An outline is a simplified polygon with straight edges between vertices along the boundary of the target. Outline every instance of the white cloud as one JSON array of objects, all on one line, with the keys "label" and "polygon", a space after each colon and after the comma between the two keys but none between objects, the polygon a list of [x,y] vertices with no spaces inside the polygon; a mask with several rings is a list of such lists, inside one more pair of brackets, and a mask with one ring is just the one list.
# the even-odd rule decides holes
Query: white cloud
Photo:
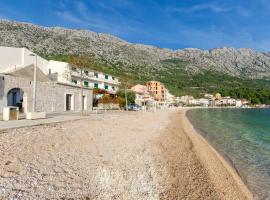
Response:
[{"label": "white cloud", "polygon": [[241,15],[246,17],[249,16],[249,12],[243,8],[239,7],[233,7],[217,4],[211,3],[207,3],[205,4],[197,4],[190,7],[180,7],[168,8],[167,10],[170,12],[190,13],[196,12],[203,11],[207,10],[216,13],[220,13],[235,12]]},{"label": "white cloud", "polygon": [[74,23],[84,24],[85,22],[71,13],[71,12],[66,11],[60,12],[62,11],[55,11],[55,15],[63,20],[67,22]]}]

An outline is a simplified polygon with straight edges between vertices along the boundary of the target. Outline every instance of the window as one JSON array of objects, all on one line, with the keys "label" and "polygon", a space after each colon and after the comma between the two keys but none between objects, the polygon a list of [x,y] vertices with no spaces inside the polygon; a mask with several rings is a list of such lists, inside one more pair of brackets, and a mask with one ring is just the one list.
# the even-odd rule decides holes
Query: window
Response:
[{"label": "window", "polygon": [[89,85],[88,81],[84,81],[84,86],[86,87],[90,86]]},{"label": "window", "polygon": [[71,82],[76,85],[77,85],[77,80],[73,79],[72,80]]},{"label": "window", "polygon": [[105,79],[108,79],[108,75],[105,75]]},{"label": "window", "polygon": [[99,88],[98,83],[94,83],[94,88],[98,88],[98,86]]},{"label": "window", "polygon": [[115,77],[112,76],[112,80],[115,80]]},{"label": "window", "polygon": [[89,76],[87,75],[89,75],[89,71],[88,70],[84,70],[85,75]]},{"label": "window", "polygon": [[109,88],[109,86],[107,85],[105,85],[105,89],[108,90]]},{"label": "window", "polygon": [[112,90],[115,91],[115,87],[113,86],[112,85]]},{"label": "window", "polygon": [[98,77],[98,73],[96,72],[95,71],[94,75],[97,79]]}]

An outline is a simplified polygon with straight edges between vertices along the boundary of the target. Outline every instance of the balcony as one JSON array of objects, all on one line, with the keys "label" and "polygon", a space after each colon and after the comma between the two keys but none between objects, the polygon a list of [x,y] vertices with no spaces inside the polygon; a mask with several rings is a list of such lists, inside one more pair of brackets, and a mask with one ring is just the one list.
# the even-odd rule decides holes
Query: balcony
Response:
[{"label": "balcony", "polygon": [[[119,79],[112,80],[114,79],[106,79],[103,77],[96,77],[93,73],[92,75],[89,71],[88,75],[84,73],[83,74],[83,79],[86,79],[97,82],[103,82],[115,85],[119,85],[121,83],[117,80]],[[78,71],[71,70],[71,76],[78,78],[82,77],[81,76],[79,71],[77,70]]]}]

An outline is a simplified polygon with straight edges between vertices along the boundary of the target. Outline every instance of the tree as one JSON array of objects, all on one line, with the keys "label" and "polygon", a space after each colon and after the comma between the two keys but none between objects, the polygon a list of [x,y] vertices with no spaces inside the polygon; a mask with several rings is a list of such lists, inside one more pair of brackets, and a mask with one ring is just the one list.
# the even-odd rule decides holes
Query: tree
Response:
[{"label": "tree", "polygon": [[[119,79],[121,84],[120,85],[120,90],[118,92],[118,96],[119,96],[125,99],[126,109],[127,112],[128,110],[128,103],[134,103],[135,99],[135,94],[133,91],[134,95],[134,100],[130,99],[129,99],[130,95],[130,92],[127,91],[130,86],[131,88],[131,82],[126,77],[122,76]],[[128,101],[130,100],[132,101]]]},{"label": "tree", "polygon": [[120,90],[117,92],[117,96],[122,98],[125,99],[126,99],[126,104],[128,104],[135,103],[135,99],[136,95],[135,92],[128,90]]},{"label": "tree", "polygon": [[80,80],[81,96],[81,115],[83,115],[84,107],[83,89],[83,81],[84,79],[83,72],[87,65],[88,63],[89,65],[89,60],[87,56],[85,55],[71,55],[70,57],[69,55],[68,61],[72,68],[79,70],[80,74]]}]

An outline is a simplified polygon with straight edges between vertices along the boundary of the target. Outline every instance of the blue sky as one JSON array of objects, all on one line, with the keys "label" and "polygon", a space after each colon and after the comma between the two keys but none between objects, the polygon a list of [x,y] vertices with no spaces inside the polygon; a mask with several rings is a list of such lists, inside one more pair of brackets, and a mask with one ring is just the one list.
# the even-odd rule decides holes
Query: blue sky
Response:
[{"label": "blue sky", "polygon": [[0,18],[28,22],[45,26],[60,26],[69,28],[84,29],[111,34],[133,43],[140,43],[152,45],[165,48],[178,49],[190,47],[205,49],[209,49],[223,46],[241,48],[252,48],[262,51],[270,51],[270,4],[269,0],[209,0],[202,1],[196,0],[172,0],[170,1],[162,0],[73,0],[0,0]]}]

